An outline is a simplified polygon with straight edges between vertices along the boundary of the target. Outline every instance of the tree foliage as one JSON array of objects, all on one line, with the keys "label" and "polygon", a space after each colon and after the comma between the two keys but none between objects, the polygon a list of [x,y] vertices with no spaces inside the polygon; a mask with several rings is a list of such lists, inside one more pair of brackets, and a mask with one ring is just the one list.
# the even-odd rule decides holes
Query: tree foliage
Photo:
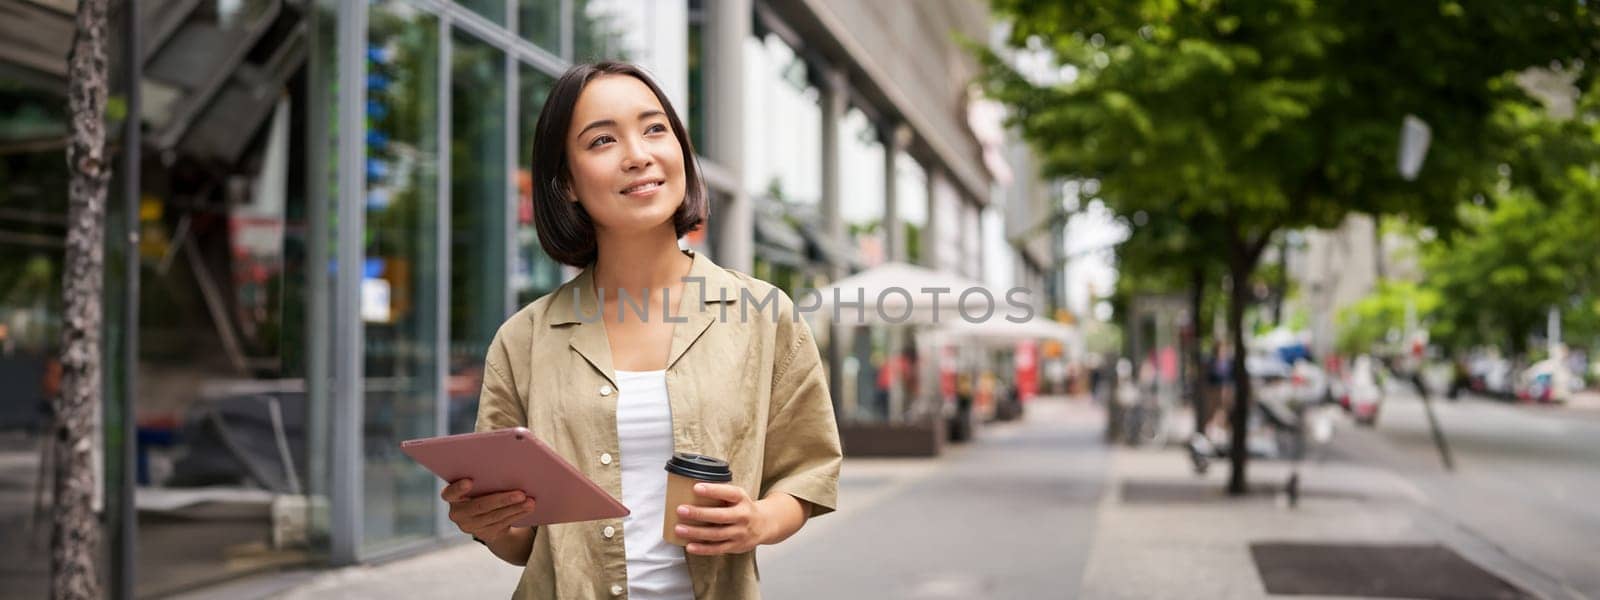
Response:
[{"label": "tree foliage", "polygon": [[[1576,71],[1600,54],[1600,21],[1587,4],[1570,0],[1381,2],[1376,0],[1319,3],[1312,0],[994,0],[995,8],[1013,24],[1007,41],[1014,51],[1046,55],[1063,67],[1053,73],[1021,72],[996,52],[979,49],[987,92],[1012,108],[1012,121],[1034,148],[1046,175],[1099,180],[1103,199],[1120,215],[1146,214],[1149,224],[1207,218],[1220,241],[1214,249],[1234,282],[1246,282],[1274,233],[1284,227],[1335,226],[1350,212],[1407,215],[1412,221],[1451,231],[1458,223],[1457,203],[1494,188],[1498,153],[1494,107],[1528,97],[1508,79],[1515,72],[1547,64]],[[1407,114],[1423,117],[1433,128],[1433,144],[1422,172],[1413,182],[1400,178],[1395,167],[1401,122]],[[1241,446],[1251,400],[1242,355],[1236,359],[1235,446]],[[1234,344],[1242,344],[1244,285],[1234,285],[1229,304],[1229,328]],[[1243,453],[1236,453],[1230,490],[1245,490]]]},{"label": "tree foliage", "polygon": [[[1015,121],[1040,154],[1047,173],[1099,179],[1108,201],[1122,213],[1210,214],[1238,223],[1251,242],[1282,226],[1336,226],[1346,213],[1407,214],[1429,223],[1453,224],[1455,203],[1487,188],[1493,172],[1482,167],[1494,158],[1495,133],[1488,118],[1499,100],[1524,97],[1520,89],[1504,82],[1509,74],[1531,66],[1593,62],[1600,25],[1591,9],[1577,2],[1312,2],[1308,0],[1059,2],[1039,0],[998,0],[995,7],[1014,18],[1010,41],[1014,49],[1048,51],[1072,74],[1056,84],[1039,85],[992,52],[984,54],[989,92],[1012,107]],[[1435,142],[1416,182],[1402,181],[1394,168],[1401,119],[1415,113],[1432,124]]]},{"label": "tree foliage", "polygon": [[[1458,352],[1479,345],[1494,345],[1520,355],[1532,334],[1542,331],[1550,308],[1561,308],[1567,340],[1591,344],[1600,333],[1600,86],[1592,83],[1588,92],[1577,96],[1572,114],[1554,114],[1539,103],[1511,101],[1498,105],[1491,120],[1502,162],[1494,170],[1492,189],[1456,207],[1458,228],[1421,244],[1418,259],[1424,273],[1419,292],[1448,299],[1430,314],[1432,339]],[[1364,350],[1369,333],[1362,323],[1352,321],[1345,340]],[[1381,290],[1362,304],[1381,302],[1389,290]]]},{"label": "tree foliage", "polygon": [[1407,313],[1410,312],[1420,325],[1427,327],[1443,307],[1443,297],[1436,290],[1405,281],[1382,281],[1372,294],[1341,311],[1338,317],[1340,331],[1336,347],[1341,354],[1352,355],[1369,352],[1382,345],[1399,343],[1407,325]]}]

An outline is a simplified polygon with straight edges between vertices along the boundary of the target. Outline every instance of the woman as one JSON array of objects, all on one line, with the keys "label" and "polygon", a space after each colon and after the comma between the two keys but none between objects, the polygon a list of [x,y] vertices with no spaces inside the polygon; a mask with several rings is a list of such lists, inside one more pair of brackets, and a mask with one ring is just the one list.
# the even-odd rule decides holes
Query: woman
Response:
[{"label": "woman", "polygon": [[[665,95],[645,73],[631,65],[610,62],[573,67],[554,85],[536,126],[533,155],[535,221],[542,246],[553,259],[585,269],[573,280],[516,313],[500,328],[488,351],[477,430],[525,426],[631,509],[626,518],[525,528],[508,525],[536,508],[537,499],[512,492],[474,496],[470,480],[454,481],[442,491],[452,521],[508,563],[525,566],[516,598],[759,598],[754,547],[786,540],[811,518],[834,510],[841,452],[826,380],[810,330],[795,317],[792,301],[767,283],[718,267],[701,255],[679,250],[678,238],[704,224],[708,200],[687,134]],[[675,450],[725,458],[735,475],[729,484],[696,483],[695,494],[721,502],[720,508],[673,506],[680,519],[703,523],[674,530],[691,543],[681,548],[662,541],[667,460]]]}]

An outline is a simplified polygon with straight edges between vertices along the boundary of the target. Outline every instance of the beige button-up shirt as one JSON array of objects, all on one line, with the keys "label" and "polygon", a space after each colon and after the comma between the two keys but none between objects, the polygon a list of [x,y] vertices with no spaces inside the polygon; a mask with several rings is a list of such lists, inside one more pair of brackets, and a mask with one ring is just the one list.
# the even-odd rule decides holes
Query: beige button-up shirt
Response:
[{"label": "beige button-up shirt", "polygon": [[[841,450],[826,378],[811,331],[796,317],[792,300],[768,283],[717,266],[703,256],[691,254],[694,260],[674,326],[666,372],[675,451],[700,453],[728,460],[736,484],[756,499],[784,492],[811,504],[813,517],[835,510]],[[620,450],[616,425],[616,383],[609,346],[593,286],[592,269],[519,311],[501,326],[488,351],[476,429],[480,431],[524,426],[615,497],[621,498]],[[536,530],[533,548],[514,597],[568,600],[622,598],[627,593],[624,535],[605,536],[605,530],[622,528],[621,518],[544,526]],[[686,555],[696,599],[760,598],[755,552],[711,557]],[[660,305],[651,307],[650,319],[664,318]]]}]

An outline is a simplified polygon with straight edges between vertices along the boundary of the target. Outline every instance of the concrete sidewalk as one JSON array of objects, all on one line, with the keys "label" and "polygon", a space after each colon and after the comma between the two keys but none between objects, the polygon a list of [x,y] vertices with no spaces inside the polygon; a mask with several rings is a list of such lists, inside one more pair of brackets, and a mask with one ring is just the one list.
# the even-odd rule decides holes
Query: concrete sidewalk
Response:
[{"label": "concrete sidewalk", "polygon": [[494,557],[483,547],[463,537],[458,543],[444,542],[439,548],[426,550],[414,555],[385,562],[337,569],[301,569],[258,575],[176,596],[173,600],[262,600],[267,599],[306,600],[328,598],[371,600],[402,598],[509,598],[521,574],[521,568],[507,564]]},{"label": "concrete sidewalk", "polygon": [[[1055,400],[1030,407],[1026,421],[989,427],[974,441],[933,460],[847,460],[841,483],[842,513],[821,519],[781,546],[762,549],[764,590],[771,598],[812,597],[820,590],[839,598],[1005,598],[1028,588],[1027,598],[1275,598],[1257,561],[1263,559],[1262,543],[1350,544],[1413,555],[1416,547],[1434,548],[1489,579],[1488,592],[1449,596],[1565,599],[1582,597],[1436,510],[1420,488],[1379,464],[1343,455],[1312,458],[1301,467],[1301,499],[1295,508],[1278,492],[1291,470],[1285,462],[1254,460],[1249,473],[1257,491],[1239,499],[1223,495],[1226,464],[1214,464],[1208,477],[1195,476],[1182,451],[1106,448],[1098,444],[1099,409],[1081,400]],[[513,589],[520,570],[500,562],[475,543],[467,542],[384,564],[279,576],[269,584],[242,582],[192,598],[405,598],[505,597]],[[952,527],[953,515],[972,515],[1004,510],[1006,527]],[[1322,569],[1346,580],[1373,580],[1372,575]],[[982,558],[961,558],[964,550],[982,551]],[[1421,571],[1398,577],[1425,578]],[[1282,572],[1270,581],[1282,586]]]},{"label": "concrete sidewalk", "polygon": [[1388,471],[1346,461],[1308,461],[1301,469],[1301,496],[1292,509],[1281,490],[1291,471],[1287,463],[1255,460],[1250,466],[1251,494],[1240,499],[1224,495],[1227,466],[1214,464],[1208,476],[1196,476],[1183,454],[1170,450],[1118,449],[1111,458],[1110,476],[1099,508],[1089,562],[1078,598],[1280,598],[1269,593],[1250,546],[1257,543],[1281,542],[1370,547],[1440,545],[1526,594],[1495,595],[1487,591],[1465,597],[1513,597],[1570,598],[1564,587],[1476,536],[1468,529],[1435,513],[1420,490]]}]

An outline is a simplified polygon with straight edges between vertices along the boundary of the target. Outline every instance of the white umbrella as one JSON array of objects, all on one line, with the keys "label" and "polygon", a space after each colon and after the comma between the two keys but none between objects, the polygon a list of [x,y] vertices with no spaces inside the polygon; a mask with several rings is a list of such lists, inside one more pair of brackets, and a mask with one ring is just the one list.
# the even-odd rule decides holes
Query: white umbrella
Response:
[{"label": "white umbrella", "polygon": [[1051,320],[1036,318],[1020,322],[1015,322],[1004,317],[997,317],[987,321],[975,323],[960,319],[942,326],[937,332],[946,339],[994,345],[1005,345],[1027,340],[1053,340],[1061,342],[1067,347],[1076,349],[1081,342],[1081,336],[1076,328]]},{"label": "white umbrella", "polygon": [[889,262],[847,277],[815,292],[818,298],[802,292],[794,301],[803,309],[816,306],[816,312],[839,324],[850,325],[903,324],[910,325],[933,325],[964,321],[963,316],[971,319],[993,321],[1015,313],[1005,294],[997,292],[978,282],[953,274],[897,262]]}]

